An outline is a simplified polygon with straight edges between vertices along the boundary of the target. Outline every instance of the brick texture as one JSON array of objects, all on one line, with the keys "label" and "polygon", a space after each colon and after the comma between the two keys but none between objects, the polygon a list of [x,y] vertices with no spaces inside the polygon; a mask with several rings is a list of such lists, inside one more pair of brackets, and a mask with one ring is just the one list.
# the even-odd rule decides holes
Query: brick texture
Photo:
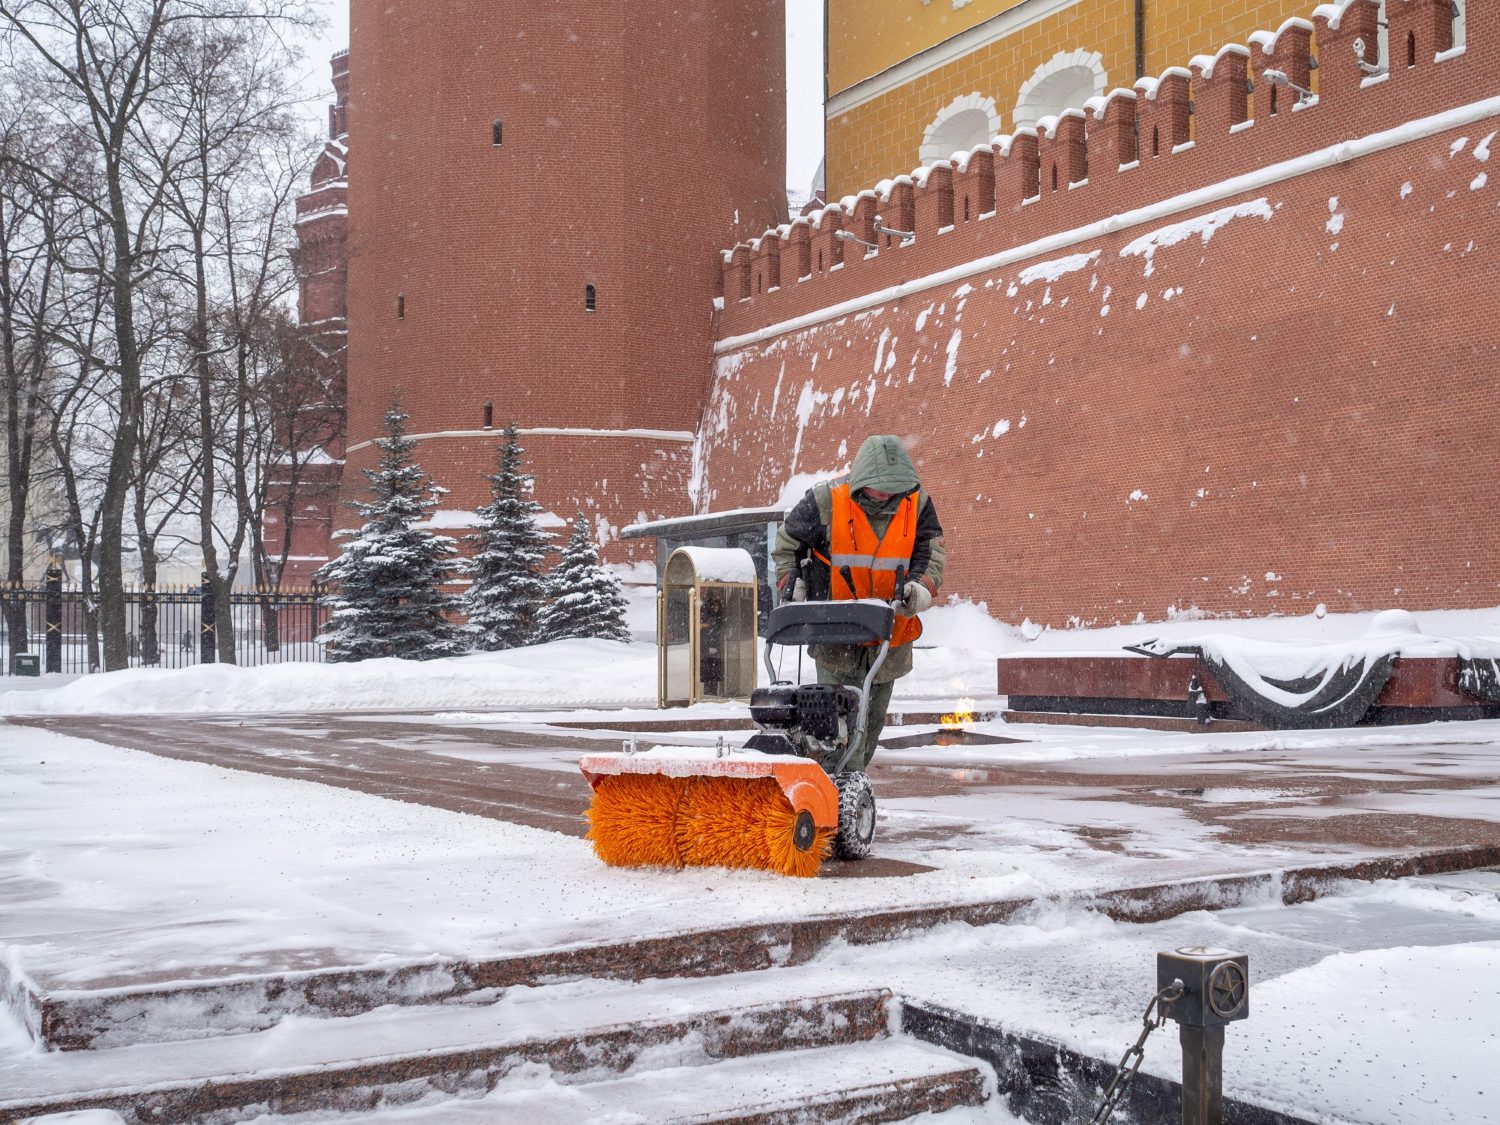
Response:
[{"label": "brick texture", "polygon": [[[1336,17],[1320,9],[1314,32],[1252,47],[1248,69],[1307,73],[1309,49],[1318,55],[1321,99],[1294,110],[1292,95],[1249,124],[1234,65],[1161,83],[1152,97],[1118,99],[1085,126],[1083,179],[1076,183],[1077,135],[1018,137],[971,167],[912,185],[917,240],[868,257],[852,243],[834,268],[832,228],[859,225],[903,202],[869,195],[807,232],[812,272],[789,277],[783,253],[779,289],[747,294],[744,283],[774,254],[765,239],[730,256],[717,371],[703,434],[700,506],[719,509],[772,501],[791,475],[843,466],[867,433],[905,434],[940,509],[951,547],[948,591],[985,601],[997,617],[1057,625],[1155,619],[1192,609],[1231,614],[1473,606],[1500,603],[1500,556],[1487,514],[1500,431],[1493,405],[1500,340],[1495,331],[1500,254],[1493,148],[1500,113],[1313,171],[1284,162],[1500,94],[1500,3],[1472,0],[1464,53],[1440,60],[1443,0],[1402,0],[1389,6],[1395,68],[1370,83],[1356,67],[1354,40],[1372,33],[1375,5],[1357,0]],[[1046,238],[1050,247],[1000,267],[829,316],[832,307]],[[1123,227],[1111,217],[1280,165],[1276,180]],[[1119,167],[1119,112],[1140,115],[1142,162]],[[1193,100],[1200,113],[1192,146],[1171,151],[1184,126]],[[745,344],[745,337],[804,315],[818,321]],[[1415,67],[1405,66],[1407,35],[1416,35]],[[928,195],[952,191],[958,206]]]},{"label": "brick texture", "polygon": [[[451,0],[436,19],[426,5],[354,0],[351,5],[349,242],[349,467],[344,488],[353,495],[389,403],[399,393],[414,433],[469,433],[421,442],[421,461],[450,492],[443,507],[470,510],[486,498],[481,473],[492,471],[498,436],[480,433],[489,402],[495,426],[692,432],[702,413],[712,337],[710,301],[719,278],[715,248],[785,220],[783,12],[775,0],[719,0],[681,7],[558,0],[543,5]],[[681,514],[690,442],[616,435],[585,439],[531,436],[524,442],[542,506],[567,520],[582,506],[608,529],[647,515]],[[595,286],[596,311],[584,307],[588,285]]]}]

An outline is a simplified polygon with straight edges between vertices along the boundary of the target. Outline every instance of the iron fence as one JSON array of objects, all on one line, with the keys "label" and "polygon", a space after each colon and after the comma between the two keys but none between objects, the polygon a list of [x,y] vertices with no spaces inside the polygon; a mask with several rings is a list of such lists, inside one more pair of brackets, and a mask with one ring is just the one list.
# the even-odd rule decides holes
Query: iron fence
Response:
[{"label": "iron fence", "polygon": [[[97,608],[81,589],[66,583],[55,570],[43,583],[0,588],[0,676],[13,674],[11,652],[40,653],[44,672],[79,673],[103,670]],[[131,666],[177,668],[218,661],[222,629],[210,587],[202,586],[126,588],[127,644]],[[250,666],[282,662],[323,660],[323,645],[316,640],[328,618],[320,589],[284,589],[232,591],[229,598],[235,664]],[[11,635],[10,625],[18,610],[25,629],[24,644]]]}]

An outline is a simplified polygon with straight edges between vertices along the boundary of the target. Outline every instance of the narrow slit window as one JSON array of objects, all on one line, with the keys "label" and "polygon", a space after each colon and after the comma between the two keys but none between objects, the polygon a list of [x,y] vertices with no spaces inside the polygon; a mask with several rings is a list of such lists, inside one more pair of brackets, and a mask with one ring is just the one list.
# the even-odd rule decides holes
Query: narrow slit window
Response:
[{"label": "narrow slit window", "polygon": [[405,319],[406,311],[406,299],[404,293],[398,293],[396,299],[396,319]]},{"label": "narrow slit window", "polygon": [[1058,177],[1058,168],[1056,164],[1053,164],[1051,168],[1051,188],[1053,192],[1057,191],[1059,182]]},{"label": "narrow slit window", "polygon": [[483,428],[487,430],[493,428],[493,400],[484,402],[483,411]]},{"label": "narrow slit window", "polygon": [[1275,116],[1278,112],[1278,88],[1274,85],[1270,87],[1269,100],[1269,116]]},{"label": "narrow slit window", "polygon": [[1407,68],[1413,68],[1416,66],[1416,41],[1414,32],[1409,32],[1407,39]]},{"label": "narrow slit window", "polygon": [[1153,127],[1152,140],[1152,156],[1155,157],[1159,156],[1159,127]]},{"label": "narrow slit window", "polygon": [[964,199],[963,220],[967,223],[970,219],[970,199],[966,195]]},{"label": "narrow slit window", "polygon": [[503,124],[501,119],[495,119],[492,123],[492,145],[499,148],[503,143]]},{"label": "narrow slit window", "polygon": [[590,283],[585,286],[585,308],[587,312],[595,312],[597,308],[597,292],[594,284]]}]

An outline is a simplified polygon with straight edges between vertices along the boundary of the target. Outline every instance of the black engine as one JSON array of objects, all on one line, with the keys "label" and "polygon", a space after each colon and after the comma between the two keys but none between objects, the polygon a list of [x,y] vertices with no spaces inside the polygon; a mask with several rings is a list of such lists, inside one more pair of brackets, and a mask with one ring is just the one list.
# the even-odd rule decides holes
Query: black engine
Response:
[{"label": "black engine", "polygon": [[747,742],[746,747],[772,753],[789,753],[809,757],[821,757],[827,750],[844,748],[858,717],[859,693],[843,685],[777,683],[767,688],[758,688],[752,694],[750,708],[752,718],[762,729]]}]

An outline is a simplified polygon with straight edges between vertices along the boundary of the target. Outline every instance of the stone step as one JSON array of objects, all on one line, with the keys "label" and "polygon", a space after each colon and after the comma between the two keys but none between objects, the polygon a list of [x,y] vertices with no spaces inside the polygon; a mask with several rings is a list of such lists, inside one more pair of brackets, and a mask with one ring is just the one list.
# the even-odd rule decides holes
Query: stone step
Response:
[{"label": "stone step", "polygon": [[1288,903],[1307,901],[1349,881],[1431,875],[1496,865],[1500,846],[1482,844],[1410,852],[1045,897],[1020,897],[850,912],[642,937],[632,941],[572,945],[505,956],[285,972],[229,978],[46,992],[0,961],[0,1006],[8,1007],[41,1045],[67,1052],[242,1034],[272,1028],[290,1016],[349,1017],[390,1005],[484,1004],[508,992],[566,980],[630,981],[714,977],[806,963],[832,943],[870,944],[953,923],[984,925],[1008,922],[1019,910],[1054,904],[1093,909],[1118,921],[1149,922],[1197,910],[1215,910],[1275,896]]},{"label": "stone step", "polygon": [[891,1021],[891,994],[880,989],[818,996],[809,970],[721,982],[682,981],[584,991],[577,985],[560,985],[483,1006],[390,1009],[343,1019],[298,1019],[259,1033],[168,1044],[149,1044],[79,1053],[29,1053],[0,1062],[0,1121],[85,1109],[114,1110],[131,1123],[234,1121],[262,1114],[365,1110],[393,1099],[485,1094],[509,1075],[540,1069],[562,1082],[608,1081],[641,1067],[696,1068],[728,1058],[864,1043],[886,1037]]},{"label": "stone step", "polygon": [[679,1125],[721,1123],[740,1125],[801,1125],[812,1122],[894,1122],[917,1115],[982,1104],[991,1096],[988,1068],[962,1056],[904,1039],[889,1039],[850,1046],[779,1052],[750,1058],[729,1059],[706,1066],[648,1070],[619,1079],[578,1085],[563,1085],[544,1080],[501,1087],[481,1098],[375,1112],[354,1119],[365,1125],[465,1125],[482,1122],[513,1121],[536,1125],[573,1125],[587,1121],[637,1121]]}]

